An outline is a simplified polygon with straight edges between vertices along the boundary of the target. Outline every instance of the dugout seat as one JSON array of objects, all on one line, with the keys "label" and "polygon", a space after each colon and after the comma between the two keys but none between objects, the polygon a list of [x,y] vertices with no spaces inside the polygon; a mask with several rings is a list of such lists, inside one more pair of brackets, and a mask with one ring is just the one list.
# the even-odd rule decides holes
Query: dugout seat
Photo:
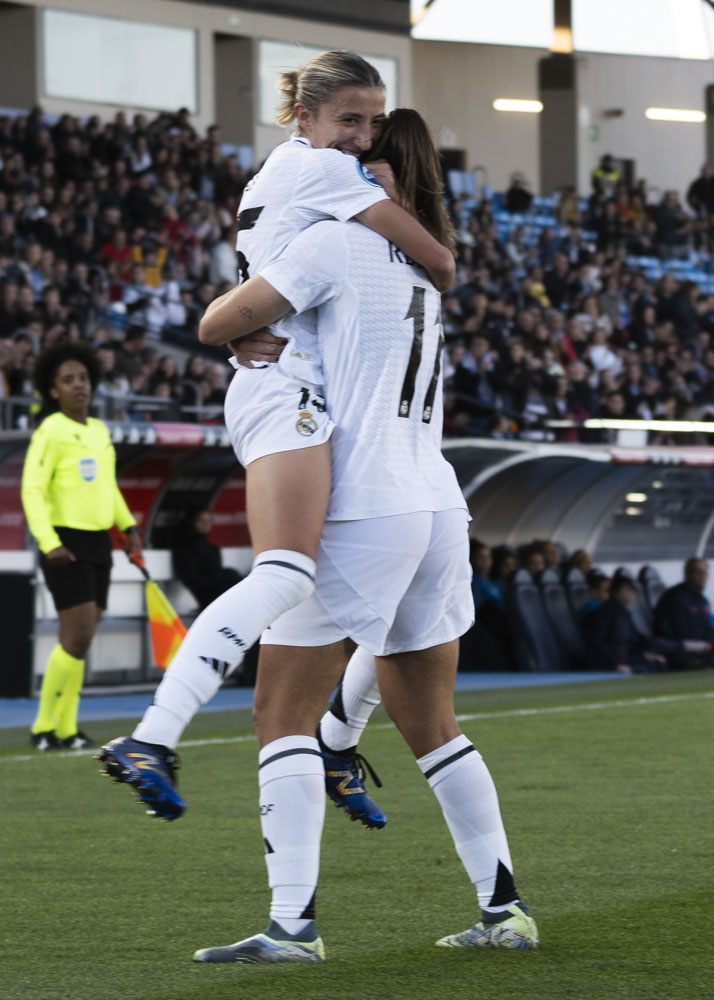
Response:
[{"label": "dugout seat", "polygon": [[638,575],[638,580],[641,586],[649,608],[653,612],[661,596],[667,588],[658,571],[653,566],[645,565],[641,569]]},{"label": "dugout seat", "polygon": [[576,623],[580,620],[583,608],[589,599],[589,590],[585,576],[579,569],[573,567],[567,573],[565,577],[564,584],[566,594],[572,615]]},{"label": "dugout seat", "polygon": [[547,569],[540,575],[539,586],[544,609],[560,648],[561,656],[565,669],[582,669],[585,661],[585,652],[582,640],[570,607],[565,589],[557,572]]},{"label": "dugout seat", "polygon": [[550,672],[563,670],[564,660],[549,618],[544,609],[540,590],[530,573],[523,568],[515,573],[506,591],[506,611],[509,624],[512,630],[514,651],[518,669],[523,671],[540,672]]}]

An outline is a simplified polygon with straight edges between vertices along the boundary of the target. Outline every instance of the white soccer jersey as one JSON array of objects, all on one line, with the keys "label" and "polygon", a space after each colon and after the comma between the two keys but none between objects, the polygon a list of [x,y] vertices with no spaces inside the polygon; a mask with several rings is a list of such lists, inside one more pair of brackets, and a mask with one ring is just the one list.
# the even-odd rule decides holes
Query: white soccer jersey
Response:
[{"label": "white soccer jersey", "polygon": [[[328,410],[336,426],[332,436],[333,482],[327,520],[348,520],[467,507],[453,469],[441,453],[443,406],[441,355],[443,342],[439,295],[423,270],[382,237],[358,223],[321,222],[309,228],[292,242],[280,259],[264,268],[261,275],[289,301],[297,314],[318,307],[316,316],[319,351],[322,357]],[[287,330],[298,317],[285,320]]]},{"label": "white soccer jersey", "polygon": [[[237,247],[241,279],[257,274],[269,263],[276,260],[291,241],[309,226],[318,221],[328,219],[346,221],[388,196],[379,184],[357,159],[336,149],[315,149],[304,137],[294,137],[273,151],[260,171],[248,184],[239,205]],[[319,357],[315,357],[315,343],[310,330],[297,321],[288,329],[277,323],[273,329],[276,335],[292,337],[279,362],[279,368],[292,376],[319,384],[322,378]]]}]

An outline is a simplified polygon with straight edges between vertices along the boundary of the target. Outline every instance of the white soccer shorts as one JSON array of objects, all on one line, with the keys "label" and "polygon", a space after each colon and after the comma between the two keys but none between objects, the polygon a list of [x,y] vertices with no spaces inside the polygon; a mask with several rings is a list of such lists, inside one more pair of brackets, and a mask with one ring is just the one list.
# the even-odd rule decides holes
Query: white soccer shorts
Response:
[{"label": "white soccer shorts", "polygon": [[433,512],[418,512],[371,519],[326,522],[317,559],[316,590],[310,598],[281,616],[262,634],[261,641],[265,645],[323,646],[349,637],[369,652],[382,656],[428,648],[460,638],[474,622],[474,606],[471,588],[472,569],[469,563],[468,512],[462,508]]},{"label": "white soccer shorts", "polygon": [[275,364],[257,368],[238,367],[227,391],[224,409],[224,418],[233,448],[239,461],[244,468],[252,462],[267,455],[295,450],[322,444],[330,438],[335,425],[328,415],[321,387],[301,382],[281,372]]}]

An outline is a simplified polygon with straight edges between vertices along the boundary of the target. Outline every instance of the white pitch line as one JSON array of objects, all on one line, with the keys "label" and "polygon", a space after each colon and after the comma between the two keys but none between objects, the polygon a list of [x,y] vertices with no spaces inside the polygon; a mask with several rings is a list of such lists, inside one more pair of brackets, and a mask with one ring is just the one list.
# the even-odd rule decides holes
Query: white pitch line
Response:
[{"label": "white pitch line", "polygon": [[[519,709],[491,712],[460,714],[455,717],[459,722],[510,718],[529,717],[553,714],[565,714],[573,712],[607,710],[613,708],[645,707],[650,705],[674,703],[714,698],[714,691],[691,694],[656,696],[559,706],[550,706],[528,709]],[[254,742],[256,738],[253,734],[233,737],[187,740],[179,744],[180,749],[222,745],[227,745]],[[0,757],[0,765],[6,763],[47,759],[47,753],[37,753]],[[78,751],[48,752],[51,759],[93,756],[96,750],[76,750]],[[373,724],[370,729],[385,730],[394,728],[392,723]]]}]

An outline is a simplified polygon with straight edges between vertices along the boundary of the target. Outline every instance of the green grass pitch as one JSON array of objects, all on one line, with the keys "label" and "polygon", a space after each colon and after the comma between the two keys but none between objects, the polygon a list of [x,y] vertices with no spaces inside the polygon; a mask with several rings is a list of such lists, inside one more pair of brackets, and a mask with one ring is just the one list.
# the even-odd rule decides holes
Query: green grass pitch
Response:
[{"label": "green grass pitch", "polygon": [[[379,713],[364,738],[364,749],[385,783],[377,798],[390,818],[384,831],[368,832],[328,804],[317,914],[329,961],[316,967],[202,966],[190,962],[195,948],[234,942],[265,927],[269,902],[257,808],[256,754],[247,712],[199,715],[187,733],[180,781],[189,805],[185,818],[170,825],[146,817],[129,790],[99,777],[97,763],[87,756],[31,756],[23,729],[0,731],[2,890],[0,996],[5,1000],[333,1000],[371,998],[437,1000],[613,1000],[695,1000],[712,997],[714,972],[711,808],[712,672],[554,687],[476,692],[457,696],[463,727],[487,760],[497,783],[520,891],[540,925],[541,949],[535,952],[443,951],[433,946],[439,936],[464,929],[476,919],[475,895],[461,868],[433,796],[397,733]],[[86,728],[102,741],[128,731],[131,721],[96,723]]]}]

